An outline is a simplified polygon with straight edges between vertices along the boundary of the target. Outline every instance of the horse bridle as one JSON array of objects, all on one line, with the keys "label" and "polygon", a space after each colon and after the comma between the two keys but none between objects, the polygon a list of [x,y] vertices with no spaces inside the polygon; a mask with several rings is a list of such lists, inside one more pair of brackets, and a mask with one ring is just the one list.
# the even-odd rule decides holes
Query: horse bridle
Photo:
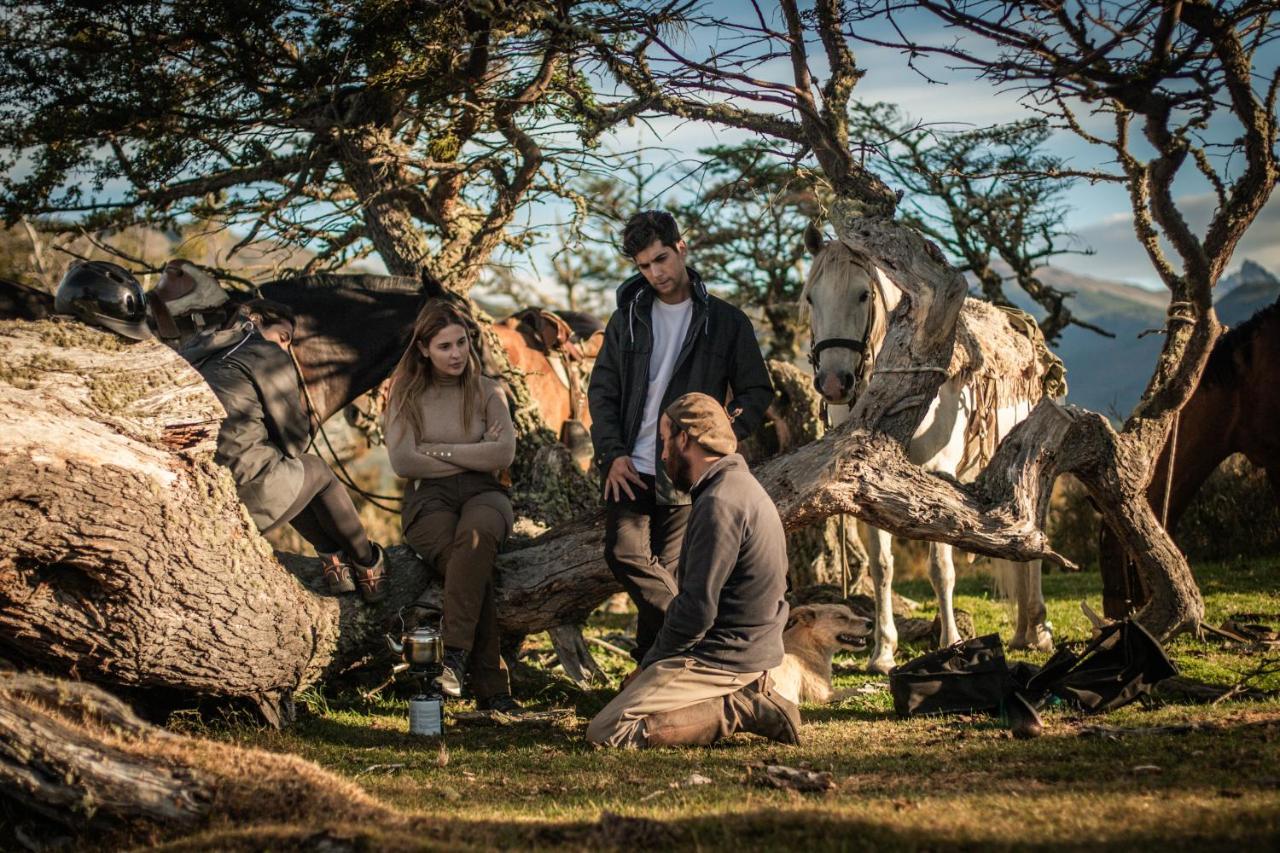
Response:
[{"label": "horse bridle", "polygon": [[838,348],[848,349],[860,355],[860,362],[854,378],[854,387],[861,383],[865,375],[869,361],[868,354],[869,339],[875,323],[876,301],[877,288],[873,284],[869,289],[870,302],[865,329],[860,339],[842,338],[827,338],[816,342],[812,333],[809,359],[811,366],[816,373],[819,367],[819,360],[822,350]]}]

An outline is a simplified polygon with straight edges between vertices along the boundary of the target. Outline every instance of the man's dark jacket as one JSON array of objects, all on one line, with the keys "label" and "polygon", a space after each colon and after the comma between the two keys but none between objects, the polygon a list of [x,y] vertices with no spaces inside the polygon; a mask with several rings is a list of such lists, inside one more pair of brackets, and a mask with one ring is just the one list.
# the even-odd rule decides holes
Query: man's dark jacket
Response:
[{"label": "man's dark jacket", "polygon": [[304,473],[301,458],[309,443],[309,422],[303,407],[297,370],[289,354],[251,328],[242,327],[215,333],[201,344],[199,337],[182,352],[196,366],[228,413],[219,430],[215,461],[230,468],[240,498],[261,531],[273,526],[292,505],[303,487]]},{"label": "man's dark jacket", "polygon": [[[740,309],[710,294],[697,271],[688,268],[693,302],[693,314],[662,403],[662,410],[685,393],[697,391],[727,403],[731,413],[739,409],[733,428],[740,441],[760,426],[773,395],[772,383],[749,319]],[[604,342],[592,370],[589,392],[589,406],[592,419],[591,432],[597,467],[605,475],[616,458],[631,454],[641,426],[649,381],[649,369],[653,343],[652,307],[655,293],[641,274],[634,275],[617,289],[617,308],[606,326]],[[689,495],[677,490],[670,482],[661,463],[661,436],[656,441],[657,501],[661,504],[689,504]]]},{"label": "man's dark jacket", "polygon": [[691,657],[709,665],[735,672],[763,672],[782,664],[784,652],[782,636],[789,611],[785,598],[788,564],[784,530],[774,502],[751,473],[743,457],[733,453],[713,463],[693,489],[693,501],[677,568],[678,593],[668,606],[664,623],[642,666],[673,657]]}]

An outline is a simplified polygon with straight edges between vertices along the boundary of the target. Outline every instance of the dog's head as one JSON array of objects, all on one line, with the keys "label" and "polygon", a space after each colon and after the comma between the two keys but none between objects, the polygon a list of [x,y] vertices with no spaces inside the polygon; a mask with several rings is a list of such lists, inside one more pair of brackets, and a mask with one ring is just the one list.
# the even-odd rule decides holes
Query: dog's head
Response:
[{"label": "dog's head", "polygon": [[833,651],[839,648],[854,650],[865,648],[868,638],[873,634],[870,620],[856,615],[844,604],[808,604],[792,608],[785,630],[787,634],[804,632],[815,646]]}]

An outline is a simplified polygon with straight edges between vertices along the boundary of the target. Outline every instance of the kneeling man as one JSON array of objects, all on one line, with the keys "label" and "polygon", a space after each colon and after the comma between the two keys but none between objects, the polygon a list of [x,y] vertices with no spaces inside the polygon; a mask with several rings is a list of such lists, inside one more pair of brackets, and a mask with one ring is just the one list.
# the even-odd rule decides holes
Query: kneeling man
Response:
[{"label": "kneeling man", "polygon": [[798,743],[799,712],[795,705],[775,692],[766,673],[783,661],[782,634],[789,610],[784,598],[788,565],[783,527],[775,506],[739,454],[731,421],[720,402],[702,393],[688,393],[671,403],[660,419],[661,457],[673,485],[692,494],[693,501],[677,568],[678,593],[668,607],[662,627],[636,675],[590,723],[586,736],[593,744],[626,747],[708,744],[741,730],[786,743]]}]

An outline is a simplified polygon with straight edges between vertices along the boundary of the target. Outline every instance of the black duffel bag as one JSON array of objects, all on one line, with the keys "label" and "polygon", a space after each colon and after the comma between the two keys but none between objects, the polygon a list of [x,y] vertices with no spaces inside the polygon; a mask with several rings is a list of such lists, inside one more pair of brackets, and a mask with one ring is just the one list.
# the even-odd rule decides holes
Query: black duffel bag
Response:
[{"label": "black duffel bag", "polygon": [[1129,619],[1104,626],[1079,654],[1064,646],[1041,668],[1021,661],[1011,669],[1005,660],[1002,642],[996,634],[985,635],[921,656],[890,671],[889,682],[895,710],[901,716],[921,714],[990,712],[1003,717],[1010,711],[1025,713],[1015,706],[1024,702],[1031,708],[1042,706],[1051,695],[1089,714],[1117,709],[1149,692],[1160,681],[1178,673],[1158,642],[1142,627]]},{"label": "black duffel bag", "polygon": [[922,714],[998,712],[1015,686],[1004,656],[1003,646],[998,634],[990,634],[961,642],[914,659],[890,671],[889,684],[895,710],[901,716]]},{"label": "black duffel bag", "polygon": [[1089,713],[1097,713],[1115,710],[1150,692],[1157,683],[1177,674],[1177,670],[1157,641],[1138,623],[1127,619],[1102,627],[1099,634],[1078,654],[1065,647],[1059,649],[1039,671],[1027,679],[1019,691],[1042,702],[1049,695],[1056,696],[1068,704]]}]

